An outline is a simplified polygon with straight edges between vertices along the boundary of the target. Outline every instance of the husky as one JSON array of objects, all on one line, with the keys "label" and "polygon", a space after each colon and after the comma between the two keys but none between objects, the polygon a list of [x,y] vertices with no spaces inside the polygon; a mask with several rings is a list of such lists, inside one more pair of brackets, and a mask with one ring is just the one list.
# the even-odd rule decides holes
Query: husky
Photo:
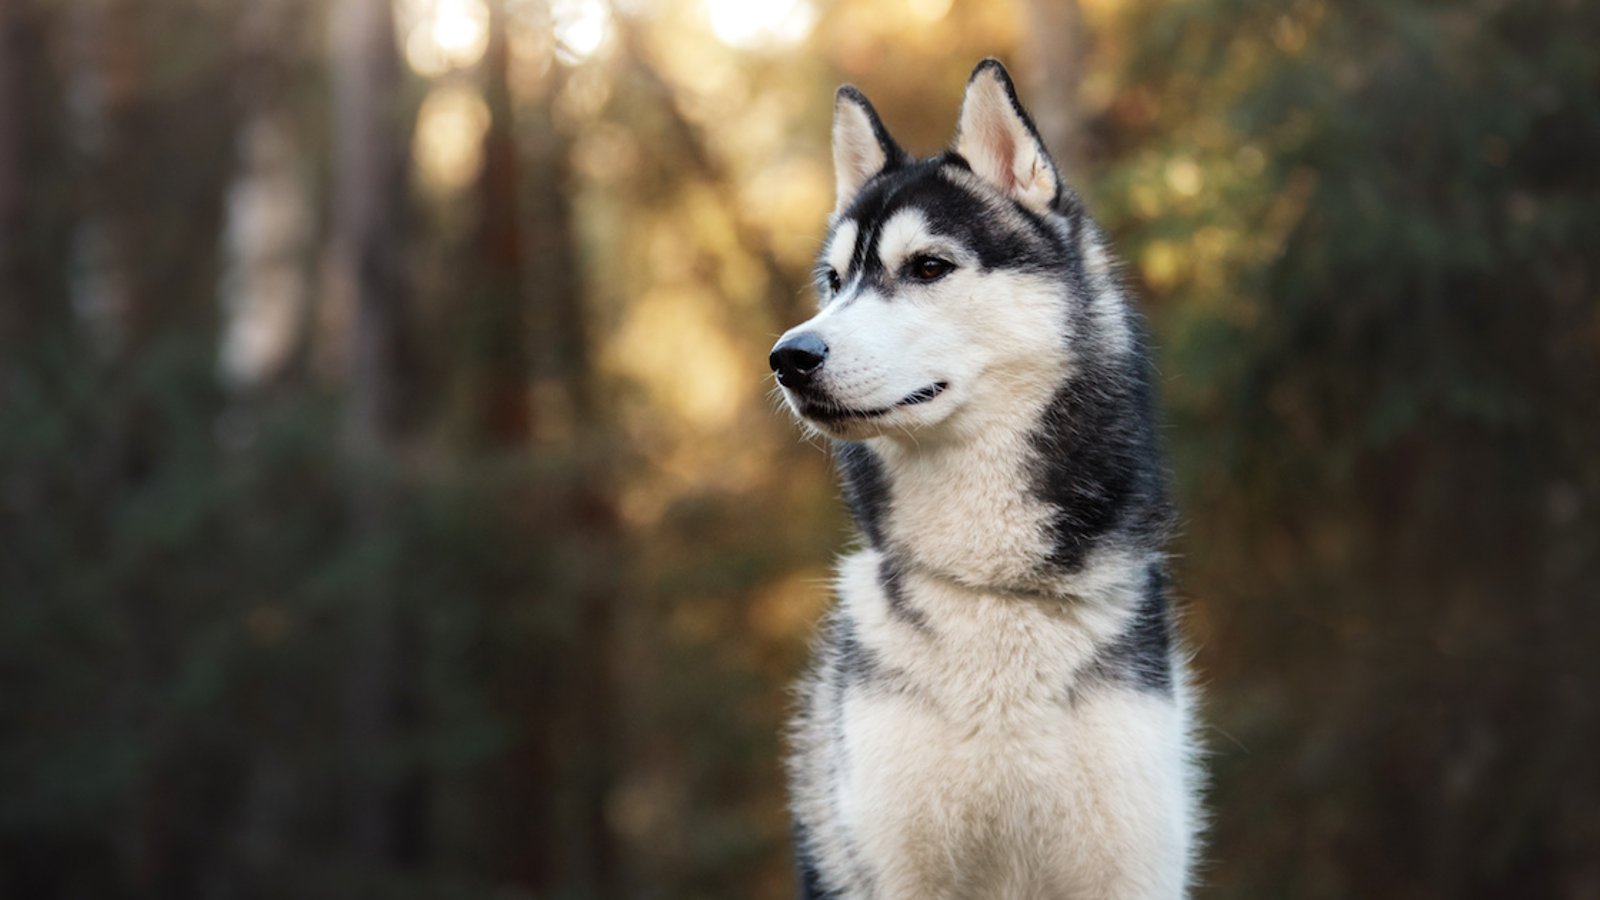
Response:
[{"label": "husky", "polygon": [[1105,236],[1064,183],[1002,65],[992,58],[979,64],[967,82],[952,150],[921,160],[900,149],[865,96],[849,85],[837,91],[831,135],[837,199],[816,271],[820,311],[782,336],[768,359],[788,405],[805,426],[831,439],[845,497],[865,545],[839,562],[834,606],[824,624],[813,669],[801,684],[788,765],[801,896],[839,900],[1170,898],[1185,896],[1199,828],[1198,780],[1185,661],[1175,641],[1163,549],[1172,525],[1142,322],[1123,290]]}]

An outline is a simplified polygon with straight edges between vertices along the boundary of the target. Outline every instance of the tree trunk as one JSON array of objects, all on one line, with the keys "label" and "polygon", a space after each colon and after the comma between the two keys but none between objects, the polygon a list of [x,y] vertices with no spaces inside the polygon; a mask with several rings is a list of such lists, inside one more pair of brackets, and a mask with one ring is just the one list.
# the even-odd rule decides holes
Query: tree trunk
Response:
[{"label": "tree trunk", "polygon": [[62,76],[50,52],[63,24],[57,5],[36,0],[0,0],[0,367],[19,362],[45,336],[63,336],[71,320],[65,281],[74,213],[68,169],[60,101]]},{"label": "tree trunk", "polygon": [[1092,45],[1078,0],[1024,0],[1023,76],[1035,123],[1063,174],[1070,181],[1082,178],[1084,164],[1093,157],[1079,91]]},{"label": "tree trunk", "polygon": [[490,0],[488,42],[482,64],[485,97],[491,118],[483,140],[483,167],[478,184],[479,218],[474,249],[478,287],[470,318],[472,358],[467,362],[474,381],[471,396],[474,440],[496,448],[526,447],[531,435],[530,377],[528,345],[530,334],[523,280],[523,239],[518,213],[519,174],[512,105],[508,80],[509,48],[505,0]]},{"label": "tree trunk", "polygon": [[534,699],[558,725],[541,748],[552,790],[555,821],[544,850],[553,864],[544,876],[554,878],[556,892],[566,896],[619,897],[623,859],[604,811],[617,771],[615,724],[617,704],[613,646],[621,551],[603,424],[600,420],[585,289],[580,269],[572,204],[571,140],[555,123],[549,106],[564,88],[564,72],[552,70],[546,102],[539,108],[540,127],[531,131],[525,151],[527,163],[526,261],[533,292],[538,376],[556,389],[544,395],[558,401],[559,409],[540,409],[547,436],[558,437],[572,467],[562,484],[546,484],[547,503],[560,511],[565,551],[583,560],[583,573],[568,601],[577,607],[576,632],[539,684],[546,695]]},{"label": "tree trunk", "polygon": [[[237,10],[226,6],[196,9],[172,5],[150,5],[140,0],[107,0],[90,8],[90,48],[99,97],[98,122],[85,123],[101,131],[92,165],[93,208],[105,238],[105,282],[112,290],[106,317],[118,356],[124,361],[142,354],[152,340],[216,335],[216,296],[223,196],[232,171],[232,157],[198,149],[227,146],[237,132],[235,53],[230,38],[236,32]],[[183,59],[183,66],[169,66],[168,58]]]},{"label": "tree trunk", "polygon": [[571,200],[572,175],[570,166],[571,140],[555,126],[549,105],[565,86],[564,73],[558,68],[551,71],[549,93],[539,112],[541,119],[526,148],[529,175],[526,241],[530,283],[537,286],[534,315],[537,325],[538,375],[559,388],[552,396],[559,397],[564,409],[543,411],[553,420],[551,432],[580,435],[592,422],[594,410],[593,388],[583,288],[578,267],[578,254],[573,235]]},{"label": "tree trunk", "polygon": [[[334,153],[332,287],[350,310],[345,437],[352,466],[352,523],[361,539],[382,546],[395,502],[394,470],[398,447],[407,430],[412,366],[406,330],[406,295],[401,263],[408,138],[400,107],[401,72],[390,0],[340,0],[331,9]],[[403,701],[397,662],[402,635],[390,562],[383,561],[354,600],[353,649],[345,684],[346,808],[350,844],[361,862],[375,871],[389,868],[401,855],[408,842],[398,779],[388,770]]]},{"label": "tree trunk", "polygon": [[27,116],[25,111],[31,86],[29,82],[41,63],[28,51],[40,44],[24,0],[0,0],[0,352],[14,347],[19,340],[25,316],[22,306],[29,293],[24,272],[28,251],[25,236],[25,141]]},{"label": "tree trunk", "polygon": [[406,332],[405,299],[401,259],[409,132],[400,107],[400,62],[395,44],[393,15],[389,0],[341,0],[333,6],[332,38],[334,95],[333,287],[351,307],[347,437],[357,457],[387,449],[406,429],[412,360]]}]

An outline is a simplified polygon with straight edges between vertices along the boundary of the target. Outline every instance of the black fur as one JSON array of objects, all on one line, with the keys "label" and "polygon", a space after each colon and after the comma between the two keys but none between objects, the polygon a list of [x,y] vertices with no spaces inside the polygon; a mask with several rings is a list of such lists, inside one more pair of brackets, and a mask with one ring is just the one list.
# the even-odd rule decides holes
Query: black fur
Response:
[{"label": "black fur", "polygon": [[850,619],[844,616],[837,616],[830,636],[832,645],[837,655],[834,664],[834,671],[839,677],[841,686],[859,684],[877,680],[881,668],[875,653],[861,642]]},{"label": "black fur", "polygon": [[1146,691],[1170,696],[1173,688],[1171,603],[1168,594],[1168,579],[1160,564],[1152,564],[1148,570],[1148,579],[1143,594],[1127,631],[1103,650],[1091,665],[1090,674],[1115,683],[1124,684]]},{"label": "black fur", "polygon": [[836,461],[840,473],[846,499],[854,519],[872,547],[882,550],[884,546],[883,522],[887,515],[890,501],[888,485],[881,462],[876,455],[866,444],[858,442],[841,442],[837,444]]},{"label": "black fur", "polygon": [[[909,206],[925,214],[930,229],[974,250],[983,270],[1057,271],[1075,263],[1076,248],[1067,246],[1044,220],[1027,209],[1016,208],[1016,217],[1027,228],[994,228],[994,199],[967,191],[942,174],[944,169],[970,170],[966,161],[953,151],[929,159],[901,164],[872,178],[845,210],[843,216],[860,224],[848,271],[839,273],[847,283],[858,273],[883,296],[893,296],[896,273],[886,272],[877,251],[881,228],[898,211]],[[825,284],[826,267],[818,273]]]},{"label": "black fur", "polygon": [[794,827],[793,834],[797,872],[797,900],[837,900],[839,895],[823,886],[811,849],[808,834],[803,826],[797,823]]},{"label": "black fur", "polygon": [[899,561],[895,556],[886,553],[880,557],[878,579],[886,597],[889,611],[892,616],[919,630],[928,630],[927,616],[911,603],[906,593],[904,584],[905,574]]},{"label": "black fur", "polygon": [[[1172,512],[1166,495],[1165,474],[1155,423],[1154,401],[1142,338],[1134,352],[1118,360],[1083,358],[1077,373],[1063,384],[1045,413],[1033,440],[1037,455],[1034,492],[1054,508],[1050,565],[1069,574],[1080,569],[1089,550],[1114,533],[1136,547],[1155,551],[1167,540]],[[1078,343],[1080,357],[1092,341]]]}]

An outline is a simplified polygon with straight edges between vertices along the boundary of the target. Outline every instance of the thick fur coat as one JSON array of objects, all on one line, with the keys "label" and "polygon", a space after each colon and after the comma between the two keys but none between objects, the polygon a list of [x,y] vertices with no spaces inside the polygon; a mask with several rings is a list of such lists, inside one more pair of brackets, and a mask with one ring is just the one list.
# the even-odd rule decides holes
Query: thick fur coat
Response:
[{"label": "thick fur coat", "polygon": [[1171,518],[1155,420],[1153,387],[1140,318],[1121,289],[1104,236],[1062,182],[1002,65],[989,59],[969,79],[953,149],[921,161],[899,149],[864,96],[848,86],[837,94],[834,127],[837,204],[818,266],[819,312],[780,339],[771,360],[787,401],[804,424],[832,438],[844,492],[865,544],[839,564],[836,595],[793,726],[790,776],[802,895],[847,900],[1171,898],[1185,895],[1199,827],[1190,689],[1174,638],[1163,552]]}]

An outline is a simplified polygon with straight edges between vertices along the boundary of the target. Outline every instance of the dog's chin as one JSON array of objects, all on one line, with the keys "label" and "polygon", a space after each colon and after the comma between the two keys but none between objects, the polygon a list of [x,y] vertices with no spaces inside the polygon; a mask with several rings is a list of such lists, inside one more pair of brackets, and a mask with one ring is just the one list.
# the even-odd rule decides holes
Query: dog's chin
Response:
[{"label": "dog's chin", "polygon": [[949,382],[940,380],[910,392],[897,401],[884,405],[847,405],[825,395],[786,393],[790,406],[801,419],[829,436],[840,439],[861,439],[887,433],[899,433],[912,428],[931,424],[946,416],[949,399]]}]

